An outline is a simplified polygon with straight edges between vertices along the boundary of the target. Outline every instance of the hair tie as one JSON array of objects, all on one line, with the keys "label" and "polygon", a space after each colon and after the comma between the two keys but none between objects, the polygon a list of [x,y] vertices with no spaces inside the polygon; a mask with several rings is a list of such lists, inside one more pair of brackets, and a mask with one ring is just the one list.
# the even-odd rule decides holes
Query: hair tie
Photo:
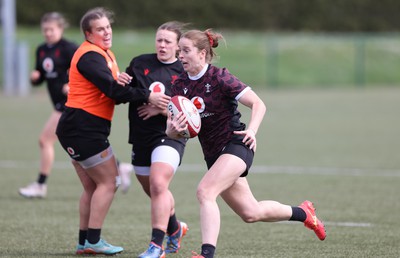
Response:
[{"label": "hair tie", "polygon": [[211,35],[207,30],[206,33],[206,34],[210,44],[210,47],[213,47],[214,41]]}]

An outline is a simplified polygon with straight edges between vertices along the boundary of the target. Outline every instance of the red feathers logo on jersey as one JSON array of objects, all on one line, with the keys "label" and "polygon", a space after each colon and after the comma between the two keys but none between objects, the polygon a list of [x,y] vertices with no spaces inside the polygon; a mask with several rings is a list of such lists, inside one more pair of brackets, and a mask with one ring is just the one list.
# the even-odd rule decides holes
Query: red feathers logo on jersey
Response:
[{"label": "red feathers logo on jersey", "polygon": [[150,70],[146,68],[144,71],[144,75],[147,76],[149,74]]},{"label": "red feathers logo on jersey", "polygon": [[154,82],[150,85],[149,90],[156,93],[160,92],[161,93],[165,93],[165,85],[162,83],[157,81],[155,82]]},{"label": "red feathers logo on jersey", "polygon": [[199,113],[202,113],[205,109],[205,104],[203,98],[196,96],[192,98],[191,101],[196,107],[198,109]]},{"label": "red feathers logo on jersey", "polygon": [[178,75],[172,75],[171,78],[171,84],[173,84],[178,77]]}]

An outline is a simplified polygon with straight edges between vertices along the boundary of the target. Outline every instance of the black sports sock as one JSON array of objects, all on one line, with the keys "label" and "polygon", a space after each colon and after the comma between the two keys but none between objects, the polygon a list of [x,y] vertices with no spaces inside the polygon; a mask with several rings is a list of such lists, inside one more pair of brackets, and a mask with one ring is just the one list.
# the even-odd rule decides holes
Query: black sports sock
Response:
[{"label": "black sports sock", "polygon": [[151,242],[152,242],[161,247],[162,247],[163,241],[164,240],[165,232],[159,229],[153,228],[152,231]]},{"label": "black sports sock", "polygon": [[101,233],[101,229],[97,229],[89,228],[87,232],[87,239],[90,244],[95,244],[99,242]]},{"label": "black sports sock", "polygon": [[305,221],[307,216],[305,212],[302,208],[298,207],[292,207],[292,215],[290,219],[288,220],[293,221],[299,221],[303,222]]},{"label": "black sports sock", "polygon": [[170,217],[168,223],[167,231],[168,235],[172,235],[173,233],[177,232],[177,229],[178,231],[180,225],[179,224],[179,223],[176,218],[176,215],[174,214],[171,216]]},{"label": "black sports sock", "polygon": [[201,248],[201,255],[206,258],[213,258],[214,256],[215,250],[215,246],[214,246],[210,244],[203,244]]},{"label": "black sports sock", "polygon": [[45,184],[47,179],[47,175],[43,174],[44,173],[39,173],[39,175],[37,181],[38,184]]},{"label": "black sports sock", "polygon": [[85,243],[85,239],[86,241],[87,237],[88,230],[79,230],[79,243],[80,245],[84,245]]}]

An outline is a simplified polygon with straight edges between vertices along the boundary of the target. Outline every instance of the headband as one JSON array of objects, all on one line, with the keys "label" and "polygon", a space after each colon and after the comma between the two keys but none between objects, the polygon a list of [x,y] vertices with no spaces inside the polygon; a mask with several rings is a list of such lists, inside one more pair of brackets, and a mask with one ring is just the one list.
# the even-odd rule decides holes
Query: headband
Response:
[{"label": "headband", "polygon": [[214,41],[211,35],[207,30],[205,33],[209,41],[210,45],[210,47],[213,47]]}]

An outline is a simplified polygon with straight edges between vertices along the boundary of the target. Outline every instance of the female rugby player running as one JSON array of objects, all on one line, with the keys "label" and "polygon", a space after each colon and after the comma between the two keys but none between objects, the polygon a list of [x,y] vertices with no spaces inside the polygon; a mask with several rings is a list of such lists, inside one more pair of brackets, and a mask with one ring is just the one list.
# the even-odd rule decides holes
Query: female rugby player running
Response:
[{"label": "female rugby player running", "polygon": [[[183,71],[182,65],[177,58],[178,42],[184,24],[173,21],[162,24],[157,30],[155,38],[156,54],[146,54],[133,58],[126,72],[133,77],[131,85],[142,98],[140,101],[131,102],[129,106],[129,112],[130,128],[129,141],[132,145],[132,162],[137,178],[146,194],[151,197],[151,220],[152,228],[151,241],[148,249],[138,257],[143,258],[153,258],[164,257],[166,253],[175,253],[179,251],[182,238],[188,230],[186,223],[177,220],[175,210],[175,202],[169,186],[178,167],[181,162],[186,142],[186,139],[172,139],[166,136],[165,132],[166,126],[166,115],[161,113],[165,110],[171,95],[170,89],[173,82]],[[129,176],[121,171],[122,181],[122,189],[127,189]],[[162,241],[167,234],[167,242],[164,250]]]},{"label": "female rugby player running", "polygon": [[[193,258],[198,257],[213,258],[220,229],[220,213],[216,198],[220,196],[245,222],[250,223],[261,221],[266,222],[273,222],[289,220],[304,222],[305,226],[313,230],[320,240],[324,240],[326,235],[323,223],[315,215],[315,210],[311,201],[304,201],[299,207],[294,207],[270,200],[257,201],[252,193],[246,178],[251,165],[256,147],[256,134],[266,110],[264,103],[253,90],[234,76],[226,69],[213,66],[211,62],[215,55],[213,48],[218,47],[218,41],[223,38],[221,34],[215,33],[211,30],[202,31],[196,30],[191,30],[183,34],[179,42],[180,53],[179,57],[187,74],[176,80],[172,88],[172,95],[182,95],[192,100],[198,108],[202,119],[202,127],[198,136],[208,169],[198,185],[197,196],[200,206],[200,218],[202,238],[201,255],[194,254]],[[172,119],[169,113],[166,134],[172,138],[178,139],[182,131],[186,129],[186,117],[181,113]],[[237,109],[238,102],[251,109],[251,118],[247,128],[240,120],[241,115]]]}]

